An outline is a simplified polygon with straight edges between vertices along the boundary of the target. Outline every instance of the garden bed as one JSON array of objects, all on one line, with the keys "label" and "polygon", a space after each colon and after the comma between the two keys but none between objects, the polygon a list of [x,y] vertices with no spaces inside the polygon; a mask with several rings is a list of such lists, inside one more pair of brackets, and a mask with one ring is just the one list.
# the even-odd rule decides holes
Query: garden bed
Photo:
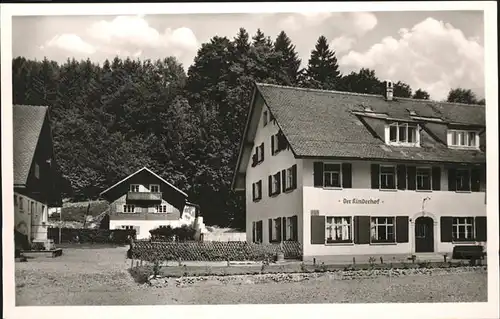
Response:
[{"label": "garden bed", "polygon": [[188,265],[176,266],[144,265],[129,268],[129,272],[137,283],[144,283],[154,276],[165,278],[196,277],[217,276],[228,276],[253,275],[274,274],[318,273],[339,272],[364,272],[368,271],[386,273],[395,271],[402,272],[423,269],[433,269],[472,268],[486,268],[486,266],[466,266],[466,263],[459,261],[451,262],[396,263],[392,264],[371,264],[341,265],[334,264],[330,265],[325,264],[315,265],[300,263],[264,264],[237,266],[186,266]]},{"label": "garden bed", "polygon": [[283,252],[284,258],[291,259],[299,259],[302,255],[300,244],[298,242],[288,241],[278,244],[258,244],[243,242],[160,242],[138,241],[134,243],[131,253],[132,258],[145,261],[153,262],[158,261],[162,262],[171,260],[194,261],[260,261],[274,258],[279,252]]}]

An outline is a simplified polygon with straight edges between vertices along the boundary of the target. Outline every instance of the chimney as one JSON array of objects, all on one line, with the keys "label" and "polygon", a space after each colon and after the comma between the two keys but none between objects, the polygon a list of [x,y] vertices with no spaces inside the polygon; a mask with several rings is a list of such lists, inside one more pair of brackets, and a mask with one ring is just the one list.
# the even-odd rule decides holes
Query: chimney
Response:
[{"label": "chimney", "polygon": [[386,88],[385,93],[385,97],[387,101],[392,101],[393,99],[393,85],[392,81],[388,80],[386,81],[385,82]]}]

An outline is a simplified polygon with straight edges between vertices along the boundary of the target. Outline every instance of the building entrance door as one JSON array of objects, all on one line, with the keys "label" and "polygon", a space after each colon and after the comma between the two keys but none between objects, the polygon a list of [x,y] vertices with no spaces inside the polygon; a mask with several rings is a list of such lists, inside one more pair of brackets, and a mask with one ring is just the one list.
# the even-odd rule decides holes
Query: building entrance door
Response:
[{"label": "building entrance door", "polygon": [[433,228],[434,223],[432,218],[428,217],[418,217],[415,222],[415,252],[419,253],[424,252],[434,252],[434,226]]}]

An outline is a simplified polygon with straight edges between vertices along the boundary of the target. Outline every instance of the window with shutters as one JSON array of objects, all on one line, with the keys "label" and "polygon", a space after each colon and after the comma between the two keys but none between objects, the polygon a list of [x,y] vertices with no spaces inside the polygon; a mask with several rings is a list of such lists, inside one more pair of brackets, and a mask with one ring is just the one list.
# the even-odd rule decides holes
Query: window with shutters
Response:
[{"label": "window with shutters", "polygon": [[380,174],[379,172],[380,179],[380,189],[396,189],[396,170],[395,166],[380,165]]},{"label": "window with shutters", "polygon": [[293,186],[293,170],[291,166],[290,168],[286,169],[285,174],[285,190],[288,190],[292,188]]},{"label": "window with shutters", "polygon": [[452,237],[454,241],[469,241],[474,240],[474,217],[454,217],[452,225]]},{"label": "window with shutters", "polygon": [[284,240],[294,240],[293,235],[295,230],[294,229],[294,224],[293,217],[287,217],[285,220],[285,236]]},{"label": "window with shutters", "polygon": [[271,241],[278,241],[280,240],[279,236],[281,233],[281,218],[274,218],[276,219],[272,219],[271,234],[270,242]]},{"label": "window with shutters", "polygon": [[463,191],[467,192],[471,190],[471,178],[470,169],[458,169],[457,168],[455,177],[456,185],[456,190],[459,191]]},{"label": "window with shutters", "polygon": [[125,206],[124,204],[124,213],[134,213],[135,211],[135,205],[130,205],[126,204]]},{"label": "window with shutters", "polygon": [[395,242],[395,228],[394,217],[371,217],[371,243],[390,243]]},{"label": "window with shutters", "polygon": [[430,167],[418,167],[416,171],[416,190],[432,190],[432,172]]},{"label": "window with shutters", "polygon": [[279,172],[271,176],[271,190],[270,194],[273,195],[275,195],[279,193],[280,191],[280,172]]},{"label": "window with shutters", "polygon": [[342,186],[342,182],[341,184],[342,179],[341,172],[341,164],[324,163],[323,180],[323,186],[327,188],[341,188]]},{"label": "window with shutters", "polygon": [[257,201],[261,199],[262,199],[262,180],[260,180],[257,182],[252,184],[253,190],[253,201]]},{"label": "window with shutters", "polygon": [[255,166],[263,162],[264,160],[264,143],[259,144],[261,145],[255,147],[255,150],[253,155],[252,156],[252,166]]},{"label": "window with shutters", "polygon": [[288,144],[287,143],[285,138],[282,132],[280,130],[279,132],[271,136],[271,149],[272,155],[275,155],[283,150],[287,149]]},{"label": "window with shutters", "polygon": [[479,148],[479,136],[476,131],[464,130],[448,130],[448,138],[449,146],[455,147],[466,148]]},{"label": "window with shutters", "polygon": [[418,125],[411,123],[394,122],[389,125],[389,139],[388,137],[389,144],[397,145],[416,146],[419,144],[419,138],[418,133],[419,135]]},{"label": "window with shutters", "polygon": [[353,230],[352,225],[352,217],[326,217],[326,243],[348,243],[352,242],[352,234]]}]

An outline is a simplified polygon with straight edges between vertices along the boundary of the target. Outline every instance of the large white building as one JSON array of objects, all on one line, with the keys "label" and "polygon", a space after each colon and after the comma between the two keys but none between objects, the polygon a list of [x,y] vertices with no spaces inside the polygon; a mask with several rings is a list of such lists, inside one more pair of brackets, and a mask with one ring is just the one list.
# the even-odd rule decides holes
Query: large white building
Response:
[{"label": "large white building", "polygon": [[293,240],[300,241],[305,261],[315,257],[338,256],[348,257],[360,255],[403,255],[423,253],[450,253],[456,244],[486,244],[486,187],[485,106],[457,104],[393,97],[392,84],[388,80],[384,96],[298,88],[256,83],[233,181],[233,189],[246,193],[246,220],[247,240],[266,243]]}]

